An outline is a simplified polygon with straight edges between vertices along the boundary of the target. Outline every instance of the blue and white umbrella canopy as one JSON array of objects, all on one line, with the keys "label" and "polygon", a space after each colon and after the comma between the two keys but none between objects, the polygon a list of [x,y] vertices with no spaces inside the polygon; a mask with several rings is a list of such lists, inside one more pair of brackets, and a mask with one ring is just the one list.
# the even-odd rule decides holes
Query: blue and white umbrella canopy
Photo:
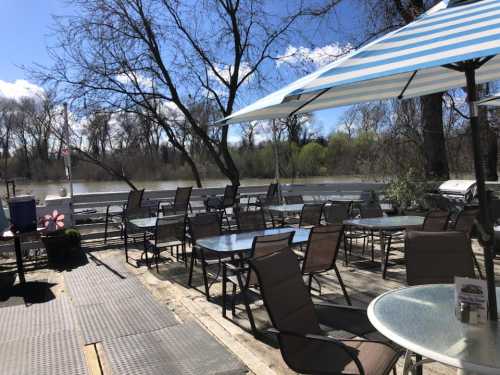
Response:
[{"label": "blue and white umbrella canopy", "polygon": [[233,114],[224,120],[228,124],[262,119],[281,118],[296,113],[305,113],[317,110],[376,100],[395,98],[409,98],[466,86],[466,80],[463,72],[451,69],[447,65],[491,56],[495,56],[475,70],[476,83],[482,83],[500,79],[500,46],[500,0],[483,0],[481,1],[455,1],[456,6],[448,5],[447,1],[441,2],[413,22],[368,44],[338,60]]}]

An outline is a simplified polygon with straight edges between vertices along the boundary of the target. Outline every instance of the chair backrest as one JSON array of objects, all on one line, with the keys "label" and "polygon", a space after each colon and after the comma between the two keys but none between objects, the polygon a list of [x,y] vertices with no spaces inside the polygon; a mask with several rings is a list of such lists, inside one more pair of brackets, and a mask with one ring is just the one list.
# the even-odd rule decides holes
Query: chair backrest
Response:
[{"label": "chair backrest", "polygon": [[469,277],[474,277],[474,269],[473,256],[470,239],[465,233],[452,231],[446,232],[437,232],[407,231],[405,239],[406,267],[407,279],[408,285],[417,285],[439,283],[454,283],[454,276]]},{"label": "chair backrest", "polygon": [[361,218],[372,218],[383,217],[383,211],[379,203],[371,203],[369,204],[361,205],[360,208],[360,214]]},{"label": "chair backrest", "polygon": [[[254,238],[250,255],[250,258],[258,258],[272,253],[284,249],[288,249],[290,252],[294,232],[281,233],[272,235],[258,236]],[[256,275],[253,271],[248,272],[247,285],[250,286],[255,286],[258,282]]]},{"label": "chair backrest", "polygon": [[266,206],[269,205],[279,204],[278,187],[278,183],[271,183],[268,187],[268,189],[266,195],[262,204]]},{"label": "chair backrest", "polygon": [[236,185],[227,185],[224,192],[223,202],[223,206],[225,207],[229,207],[234,205],[236,200],[238,190],[238,186]]},{"label": "chair backrest", "polygon": [[322,215],[322,212],[324,204],[320,203],[315,203],[313,204],[304,204],[301,214],[300,219],[299,226],[315,226],[320,224]]},{"label": "chair backrest", "polygon": [[324,215],[326,223],[331,224],[342,224],[344,220],[349,219],[351,206],[351,202],[339,202],[337,203],[326,204],[323,208]]},{"label": "chair backrest", "polygon": [[163,242],[173,241],[175,240],[184,241],[185,235],[185,230],[186,218],[184,214],[178,215],[172,215],[158,218],[157,221],[155,233],[155,243],[157,244]]},{"label": "chair backrest", "polygon": [[310,233],[308,242],[303,263],[302,264],[302,271],[304,274],[322,272],[332,269],[335,263],[338,253],[343,233],[343,225],[327,225],[325,226],[317,226],[312,228]]},{"label": "chair backrest", "polygon": [[188,218],[189,228],[192,240],[195,241],[201,238],[216,236],[221,234],[221,217],[220,213],[216,212],[205,213],[199,214],[193,217]]},{"label": "chair backrest", "polygon": [[456,218],[455,224],[453,230],[465,233],[470,237],[475,224],[475,219],[477,219],[480,212],[478,208],[465,208],[459,212]]},{"label": "chair backrest", "polygon": [[239,210],[236,218],[239,231],[248,231],[261,230],[266,229],[266,224],[263,210],[247,211]]},{"label": "chair backrest", "polygon": [[424,222],[422,228],[423,231],[435,232],[442,231],[446,231],[450,215],[449,211],[437,209],[429,211],[425,217]]},{"label": "chair backrest", "polygon": [[140,190],[131,190],[129,193],[127,201],[126,209],[127,211],[131,211],[137,209],[141,207],[144,192],[144,188]]},{"label": "chair backrest", "polygon": [[299,334],[322,334],[311,297],[307,288],[304,283],[297,256],[289,249],[282,249],[266,256],[255,258],[249,260],[250,266],[256,275],[258,279],[261,294],[272,323],[275,328],[281,331],[298,333]]},{"label": "chair backrest", "polygon": [[285,203],[288,204],[303,204],[304,202],[302,195],[288,195],[290,196],[285,196]]},{"label": "chair backrest", "polygon": [[174,200],[174,212],[177,213],[187,213],[189,205],[190,198],[192,191],[192,187],[178,187],[176,191],[175,197]]}]

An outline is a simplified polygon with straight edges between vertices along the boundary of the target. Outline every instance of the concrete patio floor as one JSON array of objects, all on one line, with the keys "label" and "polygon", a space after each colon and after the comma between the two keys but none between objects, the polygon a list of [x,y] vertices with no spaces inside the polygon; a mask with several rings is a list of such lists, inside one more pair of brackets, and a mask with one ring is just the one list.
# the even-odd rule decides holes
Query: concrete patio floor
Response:
[{"label": "concrete patio floor", "polygon": [[[90,255],[104,261],[119,262],[149,290],[156,301],[170,310],[182,322],[195,321],[245,365],[251,374],[292,374],[283,361],[276,343],[272,337],[259,339],[250,334],[248,321],[242,304],[237,304],[237,312],[234,318],[228,310],[228,318],[222,318],[221,299],[221,283],[215,282],[210,290],[212,298],[209,302],[201,292],[202,288],[201,273],[196,271],[194,281],[195,288],[187,287],[187,273],[184,263],[175,261],[167,252],[163,253],[166,258],[160,265],[159,273],[144,266],[137,268],[131,265],[126,265],[123,251],[119,244],[104,246],[88,241],[83,246]],[[402,253],[398,251],[394,252],[395,264],[389,268],[387,280],[382,280],[379,268],[368,267],[369,250],[362,258],[360,246],[354,248],[349,266],[345,266],[342,252],[337,263],[343,279],[354,305],[367,306],[372,299],[386,291],[404,286],[405,270]],[[42,281],[48,283],[50,292],[54,298],[68,294],[67,287],[64,282],[64,273],[43,268],[27,272],[27,281]],[[101,345],[94,345],[92,350],[82,345],[82,350],[85,354],[89,374],[109,374],[113,373],[105,352]],[[334,273],[319,276],[322,287],[321,299],[337,303],[345,303]],[[269,326],[269,320],[261,301],[257,301],[252,307],[258,327],[264,329]],[[425,366],[424,374],[456,374],[455,369],[435,363]],[[21,297],[11,296],[7,300],[0,297],[0,318],[1,320],[3,307],[24,302]],[[131,246],[130,254],[137,258],[141,252],[141,244]],[[12,259],[3,257],[0,261],[0,271],[8,268]],[[481,265],[482,259],[481,248],[474,242],[474,250]],[[496,261],[495,268],[498,277],[500,273],[500,261]],[[9,278],[2,277],[5,283],[13,283]],[[398,365],[398,374],[402,371],[401,360]],[[375,259],[379,259],[379,254],[376,246]]]}]

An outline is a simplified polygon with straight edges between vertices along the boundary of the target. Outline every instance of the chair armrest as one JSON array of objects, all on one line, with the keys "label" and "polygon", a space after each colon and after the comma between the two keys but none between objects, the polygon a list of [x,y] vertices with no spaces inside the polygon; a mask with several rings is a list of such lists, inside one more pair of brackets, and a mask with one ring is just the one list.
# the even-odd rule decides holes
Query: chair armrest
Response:
[{"label": "chair armrest", "polygon": [[223,267],[230,270],[234,272],[239,272],[246,271],[250,270],[248,266],[237,266],[229,262],[223,262]]},{"label": "chair armrest", "polygon": [[328,307],[326,308],[339,309],[346,310],[364,312],[365,314],[367,310],[365,308],[353,306],[344,305],[331,303],[321,301],[323,302],[314,303],[315,306]]},{"label": "chair armrest", "polygon": [[[306,342],[319,344],[322,345],[330,345],[334,346],[338,349],[343,351],[345,355],[355,363],[358,369],[360,375],[364,375],[365,373],[364,369],[360,361],[357,356],[357,352],[353,348],[349,348],[344,342],[351,342],[368,341],[366,340],[338,340],[332,337],[314,334],[301,334],[293,332],[285,331],[280,331],[274,328],[271,328],[266,331],[277,336],[283,335],[295,337],[295,339],[304,340],[304,345],[307,345]],[[320,373],[326,373],[332,372],[326,369]],[[340,358],[336,358],[333,360],[343,360]]]}]

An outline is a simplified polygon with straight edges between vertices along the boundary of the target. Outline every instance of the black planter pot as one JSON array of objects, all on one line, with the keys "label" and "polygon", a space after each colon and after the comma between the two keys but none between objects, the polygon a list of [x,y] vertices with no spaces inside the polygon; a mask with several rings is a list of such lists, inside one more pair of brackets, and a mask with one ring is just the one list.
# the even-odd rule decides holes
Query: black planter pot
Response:
[{"label": "black planter pot", "polygon": [[68,264],[72,259],[73,254],[78,254],[80,247],[80,243],[73,240],[69,240],[64,234],[60,234],[56,233],[43,237],[42,240],[45,246],[49,265],[56,268],[59,268]]}]

